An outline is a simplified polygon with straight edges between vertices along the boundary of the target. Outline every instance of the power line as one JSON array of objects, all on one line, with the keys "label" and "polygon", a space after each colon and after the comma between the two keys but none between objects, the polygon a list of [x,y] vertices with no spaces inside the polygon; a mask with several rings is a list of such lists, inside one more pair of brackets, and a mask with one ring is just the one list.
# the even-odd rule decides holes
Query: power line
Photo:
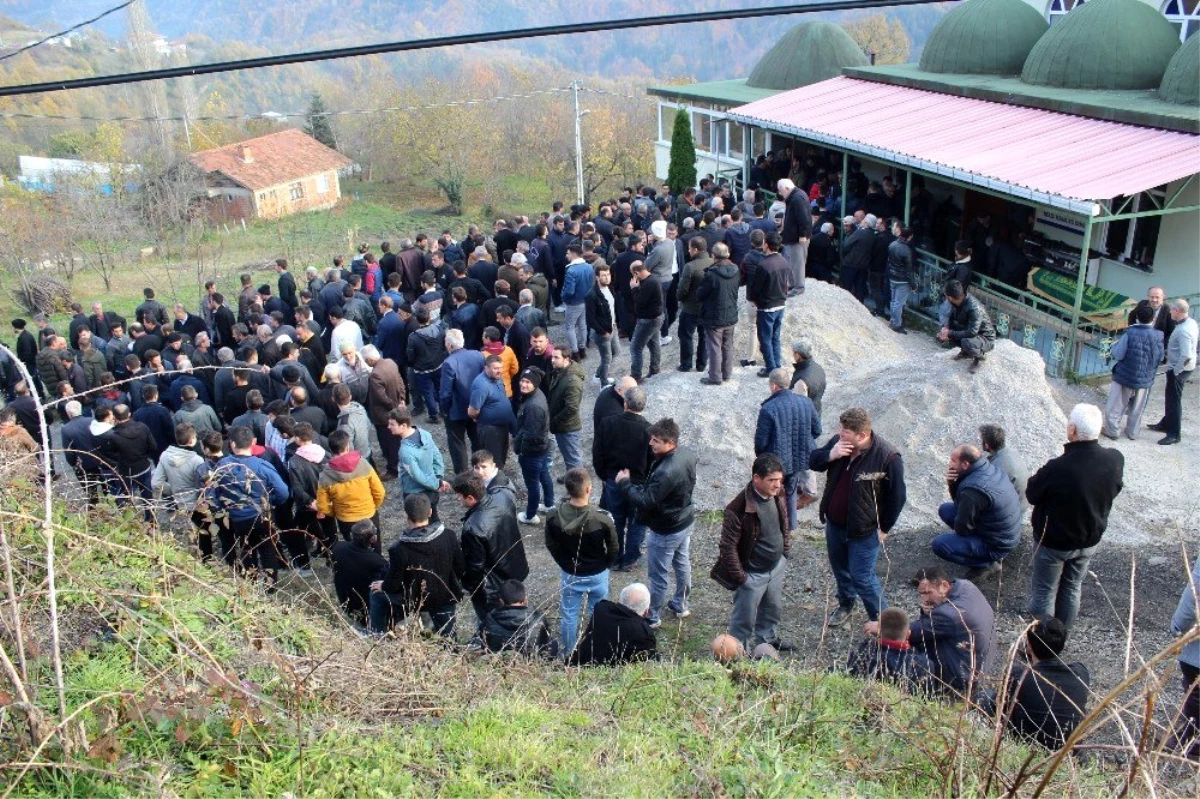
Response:
[{"label": "power line", "polygon": [[67,29],[41,39],[0,57],[0,61],[6,60],[45,44],[53,39],[70,34],[82,28],[95,23],[111,14],[130,6],[136,0],[127,0],[119,5],[109,9],[95,17],[75,25]]},{"label": "power line", "polygon": [[[571,91],[570,87],[560,87],[517,94],[422,105],[394,106],[321,112],[311,115],[315,117],[332,117],[399,112],[414,112],[459,107],[468,107],[567,92]],[[185,116],[128,116],[108,117],[43,114],[20,112],[0,112],[0,119],[21,119],[67,121],[110,122],[126,123],[135,122],[184,121]],[[236,121],[269,120],[273,118],[308,118],[310,114],[306,112],[266,112],[255,114],[248,113],[205,116],[187,116],[186,121]],[[613,94],[598,90],[592,90],[596,93]],[[617,97],[628,97],[614,94]]]},{"label": "power line", "polygon": [[305,52],[82,78],[77,79],[0,87],[0,97],[25,95],[177,78],[400,52],[409,52],[460,46],[566,35],[694,23],[809,13],[923,5],[936,0],[826,0],[819,2],[787,5],[771,8],[732,9],[554,25],[526,29],[475,33]]}]

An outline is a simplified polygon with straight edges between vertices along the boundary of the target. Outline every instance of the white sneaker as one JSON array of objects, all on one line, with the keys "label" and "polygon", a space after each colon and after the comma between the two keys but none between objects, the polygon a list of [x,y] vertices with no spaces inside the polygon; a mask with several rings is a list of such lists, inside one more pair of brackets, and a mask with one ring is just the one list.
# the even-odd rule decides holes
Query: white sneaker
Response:
[{"label": "white sneaker", "polygon": [[527,517],[524,512],[519,512],[516,517],[520,523],[530,525],[536,525],[541,523],[541,518],[535,514],[532,518]]},{"label": "white sneaker", "polygon": [[672,337],[668,336],[660,336],[660,345],[666,345],[672,343]]},{"label": "white sneaker", "polygon": [[558,313],[565,313],[566,307],[565,305],[558,305],[560,306],[555,306],[553,310]]},{"label": "white sneaker", "polygon": [[544,505],[540,505],[538,510],[542,513],[547,513],[551,512],[554,508],[553,506]]}]

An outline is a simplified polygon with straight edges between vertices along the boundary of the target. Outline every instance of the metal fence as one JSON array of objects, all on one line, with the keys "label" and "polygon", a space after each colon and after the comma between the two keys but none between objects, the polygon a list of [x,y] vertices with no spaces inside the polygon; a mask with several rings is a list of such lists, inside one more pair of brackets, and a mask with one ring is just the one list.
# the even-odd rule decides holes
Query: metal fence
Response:
[{"label": "metal fence", "polygon": [[[1043,298],[977,273],[970,291],[987,309],[996,328],[997,336],[1038,352],[1046,364],[1046,372],[1052,376],[1088,378],[1111,371],[1110,350],[1118,334],[1081,318],[1077,327],[1072,350],[1071,312]],[[917,250],[918,291],[910,295],[908,303],[910,309],[919,315],[937,321],[946,269],[950,262],[926,251]]]}]

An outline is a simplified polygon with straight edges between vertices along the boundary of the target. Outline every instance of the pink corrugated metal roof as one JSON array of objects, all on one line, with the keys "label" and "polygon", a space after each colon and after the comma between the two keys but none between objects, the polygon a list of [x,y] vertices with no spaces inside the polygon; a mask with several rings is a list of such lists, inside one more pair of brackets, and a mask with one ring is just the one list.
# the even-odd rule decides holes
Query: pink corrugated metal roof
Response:
[{"label": "pink corrugated metal roof", "polygon": [[801,135],[808,131],[815,139],[844,139],[848,149],[858,149],[882,158],[890,153],[978,176],[981,183],[992,181],[1079,201],[1106,200],[1143,191],[1200,172],[1200,136],[1136,126],[844,77],[838,77],[732,109],[730,115]]}]

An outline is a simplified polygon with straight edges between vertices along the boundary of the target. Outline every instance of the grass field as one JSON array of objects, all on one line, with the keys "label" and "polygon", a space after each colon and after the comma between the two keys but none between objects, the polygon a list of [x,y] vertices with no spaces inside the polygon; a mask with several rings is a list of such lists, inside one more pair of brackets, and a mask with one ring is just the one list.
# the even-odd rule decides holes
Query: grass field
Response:
[{"label": "grass field", "polygon": [[[332,616],[264,596],[253,584],[233,581],[227,570],[204,567],[169,539],[148,538],[135,520],[103,505],[88,519],[62,509],[57,520],[57,576],[64,649],[68,747],[55,740],[35,753],[25,741],[21,715],[2,713],[0,788],[19,796],[472,796],[908,796],[981,795],[992,731],[962,718],[954,706],[925,704],[887,687],[771,663],[720,664],[684,659],[612,669],[564,669],[558,665],[454,652],[406,628],[394,640],[364,641]],[[26,683],[45,719],[57,717],[43,590],[22,599],[30,673]],[[45,584],[38,551],[45,543],[35,523],[8,522],[17,590]],[[1050,794],[1094,794],[1103,787],[1102,775],[1084,770],[1051,783]],[[997,754],[996,774],[1014,775],[1028,753],[1006,741]],[[7,516],[14,495],[3,494],[0,503]]]}]

